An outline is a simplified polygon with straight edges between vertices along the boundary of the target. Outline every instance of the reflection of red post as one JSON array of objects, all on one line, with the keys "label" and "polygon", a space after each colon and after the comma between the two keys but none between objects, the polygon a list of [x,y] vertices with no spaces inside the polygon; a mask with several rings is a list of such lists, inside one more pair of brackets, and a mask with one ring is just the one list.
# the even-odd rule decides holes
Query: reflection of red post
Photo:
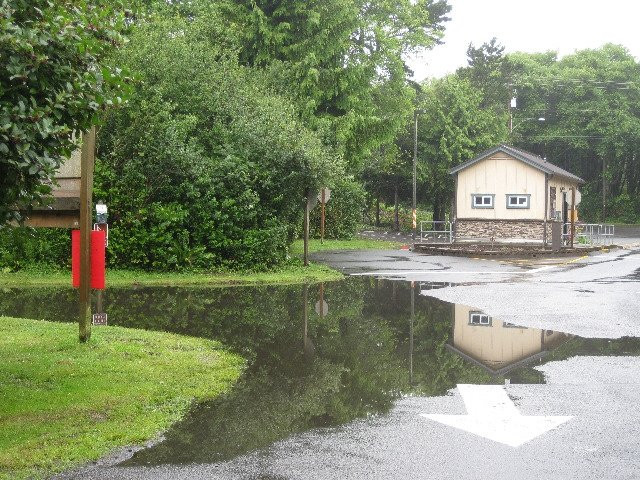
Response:
[{"label": "reflection of red post", "polygon": [[[90,288],[95,289],[105,289],[105,245],[106,235],[105,231],[94,231],[91,231],[91,256],[90,279]],[[80,230],[72,230],[72,284],[74,288],[80,288],[80,272],[81,268],[80,253]]]}]

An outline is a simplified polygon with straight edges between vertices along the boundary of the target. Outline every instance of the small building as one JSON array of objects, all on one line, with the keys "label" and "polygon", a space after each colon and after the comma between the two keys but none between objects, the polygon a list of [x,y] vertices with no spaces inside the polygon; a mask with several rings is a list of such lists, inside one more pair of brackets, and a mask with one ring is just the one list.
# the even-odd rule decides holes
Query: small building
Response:
[{"label": "small building", "polygon": [[551,233],[550,222],[569,223],[574,209],[573,198],[578,204],[580,197],[578,186],[586,183],[581,178],[532,153],[506,145],[499,145],[450,170],[455,179],[455,196],[452,215],[455,241],[480,241],[484,240],[544,243],[550,242]]}]

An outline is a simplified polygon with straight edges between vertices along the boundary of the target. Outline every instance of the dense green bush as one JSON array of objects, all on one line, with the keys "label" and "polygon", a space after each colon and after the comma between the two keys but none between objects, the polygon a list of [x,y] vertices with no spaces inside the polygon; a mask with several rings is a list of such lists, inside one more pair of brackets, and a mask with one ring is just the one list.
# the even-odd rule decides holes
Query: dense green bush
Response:
[{"label": "dense green bush", "polygon": [[314,133],[305,128],[290,101],[272,92],[266,80],[258,70],[240,66],[233,58],[225,58],[208,42],[200,38],[198,26],[176,21],[138,27],[118,60],[139,78],[139,82],[126,106],[109,112],[98,137],[99,159],[96,170],[96,198],[104,199],[110,207],[112,226],[109,264],[120,267],[148,269],[217,268],[268,268],[285,259],[288,241],[292,240],[294,228],[302,222],[302,198],[306,187],[315,188],[328,177],[328,172],[341,172],[341,162]]},{"label": "dense green bush", "polygon": [[[365,198],[366,194],[361,184],[349,178],[345,178],[338,181],[331,190],[330,200],[326,204],[325,238],[340,239],[349,239],[353,237],[362,223],[362,216],[365,204]],[[318,201],[318,205],[312,210],[310,220],[310,235],[319,238],[320,236],[321,207]]]},{"label": "dense green bush", "polygon": [[71,254],[71,238],[70,231],[66,229],[54,229],[44,228],[38,229],[26,227],[7,227],[0,227],[0,268],[8,268],[12,270],[17,270],[27,267],[57,267],[69,265]]}]

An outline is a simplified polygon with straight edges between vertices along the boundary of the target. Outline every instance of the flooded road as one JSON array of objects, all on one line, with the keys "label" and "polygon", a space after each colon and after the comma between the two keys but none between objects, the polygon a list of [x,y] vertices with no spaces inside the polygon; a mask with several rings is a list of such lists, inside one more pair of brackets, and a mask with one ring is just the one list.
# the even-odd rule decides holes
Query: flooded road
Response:
[{"label": "flooded road", "polygon": [[[248,455],[265,455],[279,442],[293,442],[306,432],[322,444],[339,428],[349,429],[351,425],[386,424],[411,405],[444,396],[458,385],[544,385],[547,381],[544,370],[547,363],[583,357],[635,357],[640,355],[640,338],[599,339],[585,338],[548,329],[526,328],[493,317],[476,308],[448,303],[426,295],[452,284],[382,280],[370,277],[351,277],[341,282],[307,286],[204,288],[161,287],[109,288],[94,308],[107,311],[110,325],[167,331],[215,339],[248,360],[247,370],[229,393],[213,401],[193,406],[187,417],[167,431],[163,442],[142,450],[124,463],[123,478],[147,478],[138,467],[219,464]],[[65,321],[75,312],[76,293],[69,289],[44,288],[0,289],[0,315]],[[103,478],[116,478],[113,469]]]}]

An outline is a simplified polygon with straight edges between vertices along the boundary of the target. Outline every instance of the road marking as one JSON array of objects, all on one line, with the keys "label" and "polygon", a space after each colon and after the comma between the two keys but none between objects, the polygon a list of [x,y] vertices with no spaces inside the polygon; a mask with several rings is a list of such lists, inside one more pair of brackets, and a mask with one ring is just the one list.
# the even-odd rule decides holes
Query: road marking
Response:
[{"label": "road marking", "polygon": [[459,384],[457,387],[464,401],[468,415],[420,414],[425,418],[516,448],[529,441],[557,427],[570,420],[573,416],[525,416],[521,414],[506,393],[504,387],[492,385],[475,385]]},{"label": "road marking", "polygon": [[434,274],[459,274],[463,275],[468,274],[484,274],[507,275],[511,275],[521,273],[519,272],[494,272],[472,271],[467,272],[453,271],[429,270],[413,270],[409,271],[382,271],[362,272],[350,274],[352,276],[361,276],[384,275],[396,275],[425,274],[433,273]]},{"label": "road marking", "polygon": [[551,269],[556,268],[556,265],[549,265],[551,266],[546,266],[524,272],[525,273],[533,274],[537,273]]}]

